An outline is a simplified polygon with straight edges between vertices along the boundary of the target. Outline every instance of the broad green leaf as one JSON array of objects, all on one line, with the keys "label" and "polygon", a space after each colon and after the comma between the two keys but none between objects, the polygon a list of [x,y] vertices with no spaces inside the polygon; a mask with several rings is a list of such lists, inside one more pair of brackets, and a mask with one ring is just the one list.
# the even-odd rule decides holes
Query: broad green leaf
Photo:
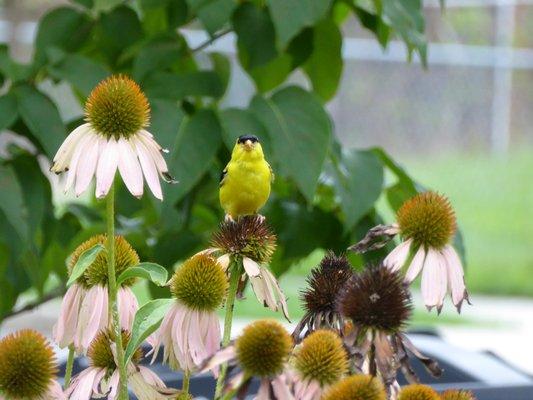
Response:
[{"label": "broad green leaf", "polygon": [[94,3],[94,1],[92,0],[70,0],[74,3],[78,3],[76,4],[82,5],[82,6],[87,8],[90,9],[93,7]]},{"label": "broad green leaf", "polygon": [[154,42],[142,48],[138,53],[133,64],[133,78],[138,82],[142,82],[148,74],[154,71],[168,68],[179,62],[181,57],[183,57],[186,50],[184,43],[180,40],[173,40],[171,41]]},{"label": "broad green leaf", "polygon": [[131,332],[131,337],[128,343],[125,353],[125,359],[126,363],[130,360],[134,353],[144,340],[150,336],[159,326],[164,317],[172,305],[176,301],[173,299],[157,299],[149,302],[142,306],[136,313]]},{"label": "broad green leaf", "polygon": [[0,97],[0,131],[2,131],[7,128],[8,128],[17,120],[18,116],[17,104],[15,96],[11,93],[8,93]]},{"label": "broad green leaf", "polygon": [[110,10],[111,10],[117,6],[122,3],[124,3],[124,0],[93,0],[94,2],[94,10],[97,12],[106,12]]},{"label": "broad green leaf", "polygon": [[351,5],[360,22],[365,28],[373,32],[381,46],[384,48],[387,46],[390,36],[390,28],[383,20],[379,15],[374,14],[363,8],[355,5]]},{"label": "broad green leaf", "polygon": [[222,128],[222,136],[225,144],[228,150],[232,150],[239,136],[247,134],[253,134],[259,138],[264,151],[267,157],[272,154],[272,146],[270,142],[270,138],[266,129],[251,111],[243,109],[233,108],[229,108],[219,112],[219,117]]},{"label": "broad green leaf", "polygon": [[215,113],[210,110],[204,109],[199,111],[188,120],[184,124],[170,157],[169,164],[169,170],[171,174],[179,183],[171,186],[166,185],[165,190],[167,194],[165,202],[173,204],[184,196],[195,185],[211,166],[219,149],[222,142],[220,124]]},{"label": "broad green leaf", "polygon": [[234,10],[237,5],[237,0],[186,0],[192,12],[196,14],[208,32],[212,35],[225,26],[229,21]]},{"label": "broad green leaf", "polygon": [[268,63],[257,67],[250,71],[249,72],[256,85],[258,92],[264,93],[274,89],[285,81],[293,68],[293,62],[292,57],[288,54],[282,54]]},{"label": "broad green leaf", "polygon": [[84,97],[87,97],[97,84],[111,74],[103,65],[102,65],[87,57],[77,54],[66,54],[62,60],[55,64],[49,66],[48,70],[51,75],[57,79],[65,80],[69,82],[71,86],[78,90]]},{"label": "broad green leaf", "polygon": [[105,250],[105,246],[99,243],[84,251],[79,257],[76,263],[73,267],[68,281],[67,282],[67,287],[73,284],[85,271],[95,260],[100,253],[100,252]]},{"label": "broad green leaf", "polygon": [[24,122],[30,131],[39,142],[50,159],[54,156],[66,135],[65,128],[55,104],[45,95],[29,85],[22,85],[12,89],[17,99],[18,111]]},{"label": "broad green leaf", "polygon": [[324,18],[329,10],[333,0],[267,0],[267,1],[275,28],[278,40],[279,48],[285,48],[292,38],[298,34],[302,30],[306,27],[313,25]]},{"label": "broad green leaf", "polygon": [[88,36],[91,29],[92,24],[87,14],[70,7],[60,7],[54,9],[45,15],[41,20],[39,24],[35,41],[35,47],[36,51],[35,56],[36,61],[40,63],[44,61],[45,53],[48,47],[57,47],[69,51],[75,50],[81,46]]},{"label": "broad green leaf", "polygon": [[125,270],[117,279],[117,285],[119,285],[127,280],[134,278],[141,278],[149,280],[155,284],[159,286],[164,286],[167,282],[168,277],[168,273],[166,269],[162,266],[158,264],[148,262],[144,262],[136,265]]},{"label": "broad green leaf", "polygon": [[165,149],[173,149],[179,129],[186,115],[176,102],[162,99],[150,99],[151,115],[149,131],[154,135],[158,143]]},{"label": "broad green leaf", "polygon": [[16,175],[12,167],[0,164],[0,187],[2,190],[2,199],[0,202],[0,210],[3,211],[7,220],[16,231],[21,240],[23,241],[27,240],[29,231],[28,220],[28,211],[24,202],[24,196]]},{"label": "broad green leaf", "polygon": [[422,63],[425,65],[427,61],[427,42],[424,33],[425,26],[424,21],[422,0],[382,0],[383,15],[395,31],[400,35],[407,45],[410,57],[413,50],[417,50],[420,56]]},{"label": "broad green leaf", "polygon": [[383,167],[379,159],[372,151],[351,149],[342,151],[340,161],[336,166],[335,171],[336,175],[335,184],[336,189],[341,201],[341,205],[345,215],[345,229],[349,231],[366,214],[371,210],[375,202],[379,197],[381,193],[383,184]]},{"label": "broad green leaf", "polygon": [[281,169],[281,173],[293,178],[297,186],[308,201],[311,202],[317,185],[317,181],[323,166],[330,142],[331,132],[331,122],[327,114],[317,98],[308,92],[298,87],[290,86],[277,92],[270,98],[255,96],[251,103],[250,108],[268,131],[273,148],[274,156]]},{"label": "broad green leaf", "polygon": [[222,92],[225,93],[228,87],[231,75],[231,64],[227,56],[221,53],[214,52],[209,54],[214,70],[218,75],[220,79],[222,86]]},{"label": "broad green leaf", "polygon": [[[2,74],[9,79],[14,82],[24,81],[30,78],[33,72],[33,66],[29,65],[21,64],[13,60],[9,54],[8,47],[4,44],[0,44],[0,78]],[[0,79],[1,82],[4,79]]]},{"label": "broad green leaf", "polygon": [[205,96],[218,98],[224,94],[224,88],[218,73],[211,71],[200,71],[189,73],[177,75],[177,74],[165,72],[156,72],[148,76],[145,81],[144,88],[148,96],[152,98],[168,99],[177,101],[189,96]]},{"label": "broad green leaf", "polygon": [[315,26],[313,33],[313,52],[310,58],[303,67],[312,83],[313,89],[320,97],[326,101],[331,99],[335,95],[341,77],[343,65],[342,54],[342,35],[337,26],[332,20],[326,19]]},{"label": "broad green leaf", "polygon": [[260,8],[252,3],[243,3],[236,11],[233,17],[233,25],[238,38],[239,59],[246,70],[253,70],[254,68],[268,63],[277,57],[278,53],[275,43],[275,33],[273,24],[266,9]]}]

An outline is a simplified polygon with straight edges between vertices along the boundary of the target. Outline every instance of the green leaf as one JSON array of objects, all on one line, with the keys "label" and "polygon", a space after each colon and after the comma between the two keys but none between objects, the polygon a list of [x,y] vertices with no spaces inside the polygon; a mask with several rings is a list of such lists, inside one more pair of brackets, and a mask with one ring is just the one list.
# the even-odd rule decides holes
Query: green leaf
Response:
[{"label": "green leaf", "polygon": [[318,178],[323,166],[330,142],[331,132],[331,123],[329,117],[316,97],[299,87],[291,86],[276,92],[270,99],[259,96],[254,97],[249,108],[262,123],[268,132],[273,146],[274,156],[281,168],[281,173],[293,178],[297,186],[308,201],[311,202],[316,188]]},{"label": "green leaf", "polygon": [[29,85],[22,85],[12,89],[17,99],[18,107],[18,111],[27,127],[39,142],[51,160],[54,156],[66,135],[66,131],[55,104],[45,95]]},{"label": "green leaf", "polygon": [[9,127],[18,119],[18,114],[16,98],[12,93],[8,93],[0,97],[0,132]]},{"label": "green leaf", "polygon": [[[31,65],[27,65],[21,64],[15,61],[10,57],[7,45],[3,44],[0,44],[0,73],[4,75],[12,81],[13,83],[26,80],[30,78],[33,72],[33,69]],[[1,78],[0,81],[4,81]]]},{"label": "green leaf", "polygon": [[225,26],[229,20],[237,4],[237,0],[187,0],[187,3],[192,12],[198,15],[198,17],[208,32],[212,35]]},{"label": "green leaf", "polygon": [[90,9],[92,8],[94,4],[93,0],[70,0],[74,3],[76,3],[83,6],[84,7]]},{"label": "green leaf", "polygon": [[332,0],[267,0],[270,11],[277,35],[279,48],[285,48],[291,39],[307,26],[312,26],[317,22],[324,18],[329,10]]},{"label": "green leaf", "polygon": [[185,56],[184,52],[186,49],[183,42],[179,40],[173,40],[171,41],[163,41],[151,43],[140,50],[135,59],[133,65],[133,78],[138,82],[142,82],[148,74],[154,71],[168,68],[179,62],[180,58]]},{"label": "green leaf", "polygon": [[259,92],[264,93],[270,91],[283,83],[291,72],[293,68],[293,62],[292,57],[288,54],[282,54],[268,63],[257,67],[250,71],[250,75],[254,81]]},{"label": "green leaf", "polygon": [[101,251],[105,251],[105,246],[101,244],[97,244],[84,251],[79,257],[76,263],[73,268],[69,278],[67,282],[67,287],[73,284],[85,271],[94,261]]},{"label": "green leaf", "polygon": [[181,108],[173,101],[158,99],[151,99],[150,103],[151,109],[151,115],[149,131],[154,135],[157,141],[163,148],[172,149],[174,146],[179,129],[185,117],[185,114]]},{"label": "green leaf", "polygon": [[144,340],[150,336],[158,328],[166,313],[175,301],[174,299],[157,299],[149,302],[142,306],[136,313],[132,328],[131,337],[128,343],[125,353],[125,358],[126,364],[130,360],[134,353]]},{"label": "green leaf", "polygon": [[168,273],[166,269],[162,266],[158,264],[154,263],[147,262],[143,262],[136,265],[125,270],[117,279],[117,285],[119,285],[125,281],[134,278],[141,278],[149,280],[158,286],[162,286],[166,285],[168,277]]},{"label": "green leaf", "polygon": [[44,62],[45,53],[48,47],[57,47],[67,51],[71,51],[75,50],[81,46],[88,36],[91,29],[92,24],[87,14],[73,8],[67,7],[62,7],[54,9],[45,15],[40,21],[35,41],[35,50],[36,48],[35,58],[37,62]]},{"label": "green leaf", "polygon": [[389,40],[390,34],[390,28],[383,20],[380,15],[376,15],[361,7],[355,5],[351,5],[354,11],[362,25],[367,29],[373,32],[381,46],[384,48],[387,46]]},{"label": "green leaf", "polygon": [[275,33],[273,24],[267,11],[251,3],[243,3],[236,11],[233,17],[233,25],[238,38],[239,59],[246,70],[251,70],[259,66],[266,64],[277,57],[278,53],[275,43]]},{"label": "green leaf", "polygon": [[87,57],[77,54],[66,54],[62,60],[48,67],[48,71],[54,78],[67,81],[85,97],[87,97],[97,84],[111,74],[103,65],[102,65]]},{"label": "green leaf", "polygon": [[313,45],[314,49],[310,58],[303,67],[309,77],[313,86],[313,90],[322,98],[326,101],[331,99],[335,95],[341,77],[343,65],[342,54],[342,36],[340,31],[336,24],[331,20],[327,19],[315,26],[313,33]]},{"label": "green leaf", "polygon": [[425,26],[423,12],[423,5],[422,0],[382,0],[383,13],[383,17],[387,19],[389,23],[393,28],[402,38],[408,46],[409,58],[413,50],[417,50],[424,65],[427,63],[427,42],[424,33]]},{"label": "green leaf", "polygon": [[343,150],[341,154],[341,162],[336,165],[335,171],[336,175],[335,184],[345,216],[345,229],[349,231],[365,215],[371,210],[375,202],[379,197],[381,193],[383,184],[383,167],[379,159],[372,151],[350,149],[352,150]]},{"label": "green leaf", "polygon": [[211,71],[200,71],[196,72],[188,73],[178,75],[173,73],[163,72],[156,72],[148,76],[145,82],[144,87],[147,95],[152,98],[168,99],[177,101],[183,99],[188,96],[205,96],[217,98],[224,94],[224,88],[219,75],[215,72]]},{"label": "green leaf", "polygon": [[221,53],[214,52],[209,54],[214,70],[218,75],[220,79],[222,86],[222,92],[225,93],[229,85],[231,74],[231,64],[227,56]]},{"label": "green leaf", "polygon": [[0,210],[3,211],[7,220],[16,231],[21,240],[25,241],[28,237],[29,228],[28,225],[28,211],[25,204],[22,189],[17,179],[17,177],[12,167],[0,164],[0,188],[2,188],[2,201],[0,201]]},{"label": "green leaf", "polygon": [[212,164],[214,160],[221,143],[221,127],[215,113],[211,110],[204,109],[199,111],[188,120],[184,122],[183,127],[179,134],[169,162],[169,170],[171,174],[179,183],[171,186],[167,185],[165,189],[167,193],[165,203],[173,204],[184,196],[200,179],[207,171]]},{"label": "green leaf", "polygon": [[229,108],[219,112],[219,117],[222,128],[222,136],[227,149],[232,150],[239,136],[247,134],[252,134],[258,137],[267,156],[272,154],[272,146],[270,142],[270,138],[266,129],[251,111],[235,108]]}]

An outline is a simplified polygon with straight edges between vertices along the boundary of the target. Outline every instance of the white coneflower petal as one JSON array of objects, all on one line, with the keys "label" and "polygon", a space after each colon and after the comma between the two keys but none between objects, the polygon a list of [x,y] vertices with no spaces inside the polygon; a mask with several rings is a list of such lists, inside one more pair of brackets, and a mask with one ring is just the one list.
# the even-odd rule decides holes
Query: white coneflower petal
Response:
[{"label": "white coneflower petal", "polygon": [[425,265],[422,272],[422,277],[421,286],[422,294],[426,307],[430,309],[436,306],[439,311],[442,307],[443,301],[447,291],[447,273],[446,262],[440,251],[429,249],[426,256]]},{"label": "white coneflower petal", "polygon": [[140,163],[147,183],[154,196],[160,200],[162,200],[162,196],[163,197],[157,168],[155,162],[151,156],[149,151],[140,139],[134,138],[133,140]]},{"label": "white coneflower petal", "polygon": [[383,263],[386,267],[390,268],[393,272],[399,270],[403,266],[407,259],[412,241],[412,239],[409,239],[401,243],[391,251],[384,260]]},{"label": "white coneflower petal", "polygon": [[113,182],[118,164],[118,143],[114,138],[110,138],[104,147],[98,163],[96,174],[96,197],[100,198],[105,197]]},{"label": "white coneflower petal", "polygon": [[108,297],[106,288],[100,285],[96,285],[88,290],[86,295],[81,305],[76,335],[74,344],[77,349],[87,349],[98,332],[107,326],[107,319]]},{"label": "white coneflower petal", "polygon": [[246,274],[250,277],[256,277],[260,275],[261,275],[261,270],[259,264],[247,257],[243,257],[243,261],[242,259],[244,270],[245,268]]},{"label": "white coneflower petal", "polygon": [[143,184],[142,171],[136,155],[128,139],[120,138],[118,142],[119,159],[118,168],[123,180],[131,194],[137,197],[141,197],[143,193]]},{"label": "white coneflower petal", "polygon": [[463,300],[467,298],[466,287],[464,281],[464,273],[461,261],[453,246],[447,245],[442,251],[442,253],[446,259],[449,283],[454,305],[460,309]]},{"label": "white coneflower petal", "polygon": [[85,154],[80,159],[78,164],[76,173],[75,192],[76,196],[80,196],[87,188],[93,177],[97,166],[100,144],[102,139],[95,135],[91,135],[86,144]]},{"label": "white coneflower petal", "polygon": [[424,265],[426,256],[426,252],[421,246],[417,251],[406,272],[405,279],[406,283],[410,284],[414,281],[422,269]]},{"label": "white coneflower petal", "polygon": [[63,348],[69,345],[73,340],[78,322],[78,316],[80,307],[82,300],[85,295],[85,291],[79,284],[73,284],[67,291],[63,299],[57,324],[54,326],[53,333],[54,340],[58,343],[59,347]]},{"label": "white coneflower petal", "polygon": [[69,135],[67,137],[60,147],[58,151],[53,160],[53,164],[51,168],[51,172],[59,173],[64,172],[68,166],[71,159],[77,143],[84,135],[86,133],[88,124],[83,124],[77,128]]},{"label": "white coneflower petal", "polygon": [[68,167],[67,178],[64,191],[68,192],[74,183],[80,158],[84,152],[86,144],[89,142],[93,135],[91,134],[87,134],[81,137],[77,143]]}]

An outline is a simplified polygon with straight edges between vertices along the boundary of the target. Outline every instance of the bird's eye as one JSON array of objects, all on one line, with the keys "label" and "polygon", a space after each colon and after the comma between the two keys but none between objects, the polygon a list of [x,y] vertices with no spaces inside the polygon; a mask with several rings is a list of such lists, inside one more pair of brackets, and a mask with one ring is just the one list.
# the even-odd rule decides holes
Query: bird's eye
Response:
[{"label": "bird's eye", "polygon": [[245,142],[249,140],[253,143],[259,142],[259,139],[254,135],[242,135],[237,139],[237,143],[242,144],[247,143]]}]

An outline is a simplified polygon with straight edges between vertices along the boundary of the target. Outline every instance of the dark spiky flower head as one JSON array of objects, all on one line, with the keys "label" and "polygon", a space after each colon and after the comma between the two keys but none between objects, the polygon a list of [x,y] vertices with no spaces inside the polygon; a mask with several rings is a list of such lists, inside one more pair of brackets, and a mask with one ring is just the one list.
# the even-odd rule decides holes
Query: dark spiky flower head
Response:
[{"label": "dark spiky flower head", "polygon": [[[92,263],[78,279],[76,282],[86,288],[92,287],[95,285],[107,285],[108,279],[108,261],[106,250],[100,252]],[[122,236],[115,236],[115,266],[117,276],[130,267],[137,265],[140,261],[137,253],[126,239]],[[81,255],[87,250],[98,244],[106,245],[107,239],[107,235],[104,234],[91,237],[76,248],[70,258],[68,266],[69,276],[76,263]],[[125,286],[131,286],[136,280],[130,279],[121,284]]]},{"label": "dark spiky flower head", "polygon": [[336,307],[336,298],[343,287],[353,274],[353,271],[349,262],[345,255],[336,256],[333,251],[328,251],[317,268],[313,269],[307,279],[308,287],[302,292],[300,297],[307,312],[313,313],[322,312],[334,311]]},{"label": "dark spiky flower head", "polygon": [[386,400],[386,393],[384,388],[379,379],[368,375],[352,375],[338,382],[329,389],[322,398],[322,400]]},{"label": "dark spiky flower head", "polygon": [[219,249],[224,253],[240,257],[247,257],[261,264],[266,264],[270,261],[276,247],[276,236],[266,222],[264,217],[257,215],[241,216],[238,220],[227,219],[221,223],[218,231],[214,233],[211,242],[212,247]]},{"label": "dark spiky flower head", "polygon": [[472,392],[464,390],[448,390],[444,392],[441,395],[440,399],[443,400],[476,400],[476,399]]},{"label": "dark spiky flower head", "polygon": [[[91,343],[87,353],[91,365],[100,368],[105,368],[109,370],[114,370],[116,366],[115,360],[112,352],[111,347],[115,342],[115,333],[111,330],[104,330],[99,333]],[[130,332],[122,329],[122,345],[125,350],[131,337]],[[139,363],[143,356],[141,348],[138,348],[135,352],[132,358],[132,361],[135,365]]]},{"label": "dark spiky flower head", "polygon": [[412,314],[412,306],[410,292],[404,283],[401,275],[381,265],[369,265],[361,272],[354,275],[348,282],[339,296],[337,306],[343,317],[351,319],[354,325],[363,329],[374,329],[386,333],[394,333],[402,329]]},{"label": "dark spiky flower head", "polygon": [[420,384],[414,384],[403,387],[399,395],[398,400],[439,400],[440,398],[438,393],[434,389],[429,386]]},{"label": "dark spiky flower head", "polygon": [[22,330],[4,337],[0,342],[0,394],[9,399],[18,400],[28,400],[44,398],[57,374],[57,364],[53,350],[45,337],[34,330]]}]

